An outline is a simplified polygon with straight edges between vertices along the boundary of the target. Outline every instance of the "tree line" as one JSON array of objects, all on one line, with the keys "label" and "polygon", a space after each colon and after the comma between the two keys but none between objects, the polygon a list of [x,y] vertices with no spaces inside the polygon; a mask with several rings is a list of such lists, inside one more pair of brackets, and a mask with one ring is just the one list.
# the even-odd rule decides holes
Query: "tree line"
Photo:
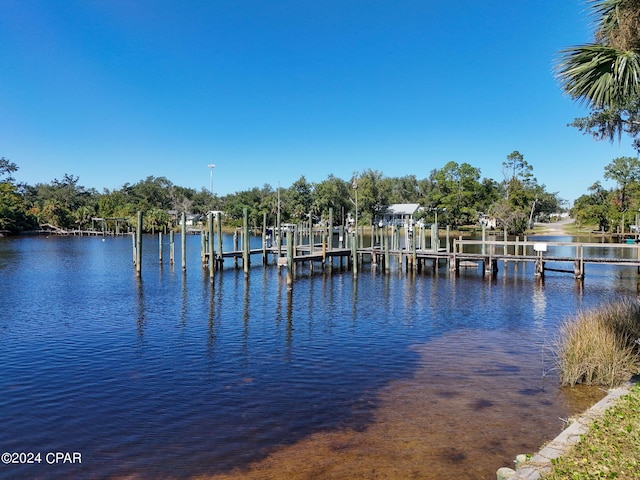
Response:
[{"label": "tree line", "polygon": [[439,223],[456,227],[477,223],[481,214],[495,216],[498,226],[515,234],[522,233],[534,218],[557,211],[561,203],[557,193],[551,193],[533,177],[533,168],[519,151],[513,151],[503,163],[504,178],[500,181],[481,177],[481,170],[467,163],[448,162],[441,168],[432,170],[427,178],[419,179],[414,175],[387,177],[380,171],[369,169],[354,173],[353,177],[345,180],[331,174],[321,182],[310,182],[303,176],[286,188],[275,188],[268,184],[223,196],[212,195],[205,189],[197,190],[174,185],[168,178],[150,176],[134,184],[125,183],[120,189],[98,191],[80,185],[78,176],[65,174],[62,179],[34,185],[17,184],[12,175],[19,167],[4,157],[0,161],[0,230],[14,233],[35,228],[39,225],[49,223],[64,229],[85,229],[93,227],[96,218],[132,219],[139,209],[145,212],[145,230],[152,230],[171,224],[171,211],[204,214],[213,210],[224,211],[226,221],[241,222],[244,208],[248,209],[250,223],[260,225],[265,213],[274,220],[279,210],[282,221],[296,223],[312,215],[317,221],[328,218],[329,209],[333,208],[335,223],[343,225],[348,217],[354,217],[357,200],[359,222],[366,225],[378,220],[389,205],[399,203],[416,203],[424,208],[418,215],[430,220],[438,212]]}]

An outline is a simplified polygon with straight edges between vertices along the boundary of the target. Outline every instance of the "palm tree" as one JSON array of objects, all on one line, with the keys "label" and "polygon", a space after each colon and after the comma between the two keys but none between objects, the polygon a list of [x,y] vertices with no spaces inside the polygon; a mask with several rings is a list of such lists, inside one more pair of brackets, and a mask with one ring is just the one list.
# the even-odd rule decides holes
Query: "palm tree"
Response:
[{"label": "palm tree", "polygon": [[573,99],[586,104],[594,110],[614,110],[625,109],[629,103],[640,95],[640,0],[587,0],[596,25],[595,43],[571,47],[561,51],[561,57],[557,67],[557,76],[563,88]]}]

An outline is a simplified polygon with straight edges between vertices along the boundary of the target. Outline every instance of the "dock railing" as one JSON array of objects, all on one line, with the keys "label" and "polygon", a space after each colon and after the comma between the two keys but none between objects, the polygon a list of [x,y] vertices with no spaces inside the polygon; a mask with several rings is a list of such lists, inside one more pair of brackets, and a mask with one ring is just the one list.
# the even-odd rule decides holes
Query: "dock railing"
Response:
[{"label": "dock railing", "polygon": [[640,267],[640,244],[612,243],[561,242],[540,240],[512,241],[488,240],[470,240],[454,239],[452,251],[450,268],[457,271],[460,260],[473,261],[479,261],[485,263],[485,270],[495,272],[497,261],[531,261],[537,263],[536,274],[543,275],[545,270],[572,272],[567,270],[548,267],[544,264],[551,262],[560,263],[573,262],[574,267],[572,271],[577,278],[582,278],[584,274],[584,267],[586,263],[635,266]]}]

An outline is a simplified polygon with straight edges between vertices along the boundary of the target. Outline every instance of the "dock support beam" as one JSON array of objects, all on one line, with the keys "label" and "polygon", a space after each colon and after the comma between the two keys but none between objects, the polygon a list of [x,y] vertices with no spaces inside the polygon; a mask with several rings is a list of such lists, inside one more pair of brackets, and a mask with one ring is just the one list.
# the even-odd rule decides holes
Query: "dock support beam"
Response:
[{"label": "dock support beam", "polygon": [[137,218],[136,241],[136,275],[141,278],[142,251],[142,233],[143,219],[143,215],[142,211],[138,211]]},{"label": "dock support beam", "polygon": [[182,270],[186,272],[186,216],[185,212],[182,212],[181,219],[181,239],[182,261]]},{"label": "dock support beam", "polygon": [[242,259],[243,263],[243,268],[245,276],[249,274],[250,258],[250,252],[249,248],[250,242],[249,236],[248,213],[248,208],[244,206],[243,211],[243,255]]},{"label": "dock support beam", "polygon": [[208,260],[209,276],[211,281],[213,282],[214,278],[215,265],[214,250],[214,234],[213,215],[210,211],[207,216],[208,234]]}]

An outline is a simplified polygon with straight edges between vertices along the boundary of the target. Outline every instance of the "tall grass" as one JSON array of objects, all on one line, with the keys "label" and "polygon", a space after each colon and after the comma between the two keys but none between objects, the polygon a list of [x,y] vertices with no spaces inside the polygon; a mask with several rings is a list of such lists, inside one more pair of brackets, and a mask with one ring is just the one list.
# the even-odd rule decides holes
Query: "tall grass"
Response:
[{"label": "tall grass", "polygon": [[559,370],[561,383],[572,386],[578,384],[613,386],[621,383],[640,371],[640,303],[626,300],[605,305],[595,310],[580,313],[564,322],[554,343],[557,366]]}]

